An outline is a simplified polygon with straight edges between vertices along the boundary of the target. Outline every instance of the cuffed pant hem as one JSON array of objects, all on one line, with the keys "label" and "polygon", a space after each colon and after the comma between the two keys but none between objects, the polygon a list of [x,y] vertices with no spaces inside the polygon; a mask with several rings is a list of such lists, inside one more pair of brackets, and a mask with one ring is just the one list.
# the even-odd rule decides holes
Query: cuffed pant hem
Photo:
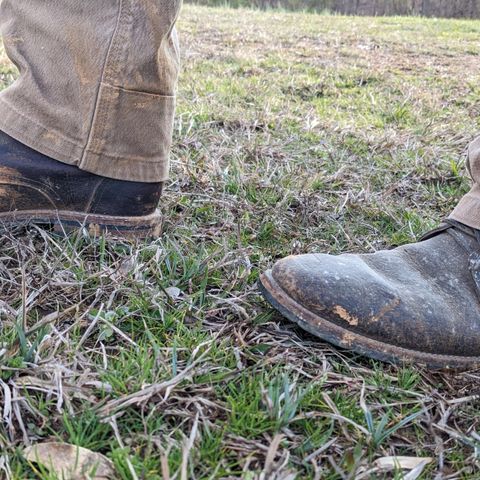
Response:
[{"label": "cuffed pant hem", "polygon": [[450,216],[450,218],[466,225],[472,228],[480,229],[480,185],[475,185],[470,192],[463,197]]},{"label": "cuffed pant hem", "polygon": [[0,130],[25,145],[53,159],[63,163],[76,166],[85,171],[98,175],[119,180],[152,183],[162,182],[168,180],[169,163],[168,158],[145,160],[112,157],[87,151],[80,145],[49,128],[45,127],[34,122],[28,117],[24,115],[0,97]]},{"label": "cuffed pant hem", "polygon": [[168,159],[162,159],[149,161],[134,159],[111,157],[105,157],[105,155],[92,153],[87,151],[84,156],[80,165],[81,169],[95,174],[119,180],[123,180],[147,183],[153,183],[168,181],[169,171],[169,164]]},{"label": "cuffed pant hem", "polygon": [[0,130],[25,145],[43,154],[63,163],[76,166],[82,157],[83,149],[80,145],[64,137],[52,129],[43,127],[18,111],[3,99],[0,97]]}]

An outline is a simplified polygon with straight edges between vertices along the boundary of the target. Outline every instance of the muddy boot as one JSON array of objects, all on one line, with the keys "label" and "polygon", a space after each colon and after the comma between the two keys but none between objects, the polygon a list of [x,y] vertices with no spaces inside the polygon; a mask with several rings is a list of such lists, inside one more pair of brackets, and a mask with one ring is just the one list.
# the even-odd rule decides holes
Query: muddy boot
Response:
[{"label": "muddy boot", "polygon": [[434,368],[468,368],[480,365],[480,232],[453,221],[449,221],[429,234],[420,242],[399,247],[394,250],[362,255],[346,254],[338,256],[315,254],[288,257],[278,262],[272,269],[261,276],[261,290],[268,301],[286,317],[311,333],[336,345],[379,360],[398,363],[415,362]]},{"label": "muddy boot", "polygon": [[53,225],[55,230],[62,232],[84,227],[93,234],[112,232],[115,236],[141,238],[159,236],[161,227],[161,218],[157,208],[162,190],[163,183],[141,183],[117,180],[96,175],[57,161],[45,156],[15,140],[4,133],[0,131],[0,224],[7,226],[30,222]]}]

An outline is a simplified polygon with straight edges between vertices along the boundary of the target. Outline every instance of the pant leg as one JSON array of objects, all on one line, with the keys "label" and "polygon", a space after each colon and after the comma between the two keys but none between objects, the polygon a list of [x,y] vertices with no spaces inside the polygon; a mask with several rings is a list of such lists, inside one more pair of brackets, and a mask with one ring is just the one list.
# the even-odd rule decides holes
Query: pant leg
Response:
[{"label": "pant leg", "polygon": [[473,228],[480,229],[480,137],[479,137],[470,144],[468,155],[468,168],[474,183],[472,188],[461,200],[450,216],[451,218],[460,222]]},{"label": "pant leg", "polygon": [[57,160],[103,176],[124,180],[159,183],[167,178],[179,60],[178,42],[174,27],[182,0],[0,0],[0,27],[7,53],[20,70],[20,77],[13,85],[0,93],[0,129],[21,142]]}]

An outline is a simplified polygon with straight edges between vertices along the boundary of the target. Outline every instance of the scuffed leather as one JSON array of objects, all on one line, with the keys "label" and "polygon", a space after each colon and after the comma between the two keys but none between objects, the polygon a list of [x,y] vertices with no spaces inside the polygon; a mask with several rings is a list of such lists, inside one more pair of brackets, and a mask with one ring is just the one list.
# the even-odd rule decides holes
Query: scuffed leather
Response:
[{"label": "scuffed leather", "polygon": [[477,296],[480,300],[480,254],[478,253],[474,253],[470,255],[469,260],[469,269],[470,271],[475,284],[477,293]]},{"label": "scuffed leather", "polygon": [[476,238],[450,225],[435,232],[434,236],[424,241],[399,247],[393,250],[364,255],[346,254],[338,256],[315,254],[288,257],[278,262],[273,268],[272,275],[281,288],[295,301],[317,315],[350,331],[374,340],[412,350],[443,355],[480,356],[480,305],[478,291],[480,280],[480,247]]},{"label": "scuffed leather", "polygon": [[161,196],[163,183],[145,183],[122,181],[99,176],[49,158],[17,141],[0,131],[0,212],[43,210],[55,210],[130,217],[144,216],[153,213],[157,207]]}]

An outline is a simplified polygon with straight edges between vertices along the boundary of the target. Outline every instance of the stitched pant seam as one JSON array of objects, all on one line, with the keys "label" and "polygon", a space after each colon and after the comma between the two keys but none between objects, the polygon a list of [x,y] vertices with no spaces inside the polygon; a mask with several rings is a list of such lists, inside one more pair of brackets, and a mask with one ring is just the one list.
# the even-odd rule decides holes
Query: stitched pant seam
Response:
[{"label": "stitched pant seam", "polygon": [[[102,95],[102,84],[104,79],[106,80],[113,65],[118,59],[118,51],[120,47],[120,43],[116,40],[121,31],[123,18],[125,0],[119,0],[118,13],[117,22],[111,39],[109,48],[106,57],[101,77],[102,79],[98,85],[97,96],[95,100],[95,107],[92,113],[91,123],[86,143],[80,163],[80,169],[85,161],[86,153],[89,148],[97,142],[103,136],[108,115],[109,102]],[[97,127],[100,131],[96,134]]]}]

